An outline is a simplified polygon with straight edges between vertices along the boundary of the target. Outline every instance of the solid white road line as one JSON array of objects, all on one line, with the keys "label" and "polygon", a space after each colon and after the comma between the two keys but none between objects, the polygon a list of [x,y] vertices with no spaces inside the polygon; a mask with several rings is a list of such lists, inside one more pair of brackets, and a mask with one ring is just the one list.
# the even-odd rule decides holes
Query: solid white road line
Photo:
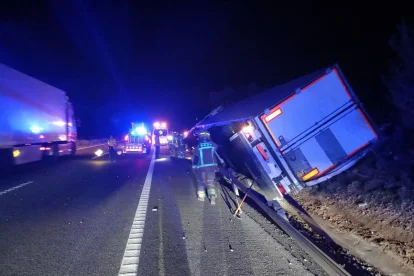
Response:
[{"label": "solid white road line", "polygon": [[30,182],[26,182],[16,186],[8,189],[1,192],[0,191],[0,196],[7,193],[20,188],[32,183],[34,182],[32,181],[28,181]]},{"label": "solid white road line", "polygon": [[137,275],[142,241],[144,230],[147,210],[154,167],[155,161],[155,151],[154,151],[146,177],[141,195],[132,225],[129,237],[127,243],[123,258],[119,272],[118,276],[128,276]]}]

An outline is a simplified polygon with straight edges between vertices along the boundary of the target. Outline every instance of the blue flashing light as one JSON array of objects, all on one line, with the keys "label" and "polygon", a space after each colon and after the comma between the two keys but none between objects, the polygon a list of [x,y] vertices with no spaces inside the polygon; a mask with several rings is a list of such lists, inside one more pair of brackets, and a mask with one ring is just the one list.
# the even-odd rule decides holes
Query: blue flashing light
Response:
[{"label": "blue flashing light", "polygon": [[140,126],[135,129],[135,130],[138,134],[139,135],[146,135],[147,133],[147,131],[145,127],[144,126]]},{"label": "blue flashing light", "polygon": [[30,129],[33,133],[37,134],[38,133],[42,130],[41,128],[35,125],[30,128]]}]

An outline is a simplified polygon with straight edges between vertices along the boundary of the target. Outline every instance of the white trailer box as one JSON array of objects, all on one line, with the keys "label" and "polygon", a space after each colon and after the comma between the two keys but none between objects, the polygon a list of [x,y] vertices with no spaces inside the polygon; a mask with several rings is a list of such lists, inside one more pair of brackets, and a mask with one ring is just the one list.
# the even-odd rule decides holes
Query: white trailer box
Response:
[{"label": "white trailer box", "polygon": [[[65,92],[4,65],[0,63],[0,148],[4,149],[20,148],[19,152],[22,152],[24,146],[43,146],[53,144],[59,144],[61,145],[71,143],[69,147],[72,152],[75,150],[74,146],[76,139],[76,128],[72,106],[68,101]],[[32,161],[39,159],[32,154],[24,156],[20,155],[20,157]],[[54,150],[58,152],[66,151],[66,147],[58,146]],[[2,151],[2,154],[7,154],[7,151]],[[21,161],[17,160],[13,163],[18,163]]]},{"label": "white trailer box", "polygon": [[292,189],[316,184],[343,171],[353,165],[363,154],[370,144],[378,140],[378,135],[362,106],[341,72],[339,66],[336,65],[271,89],[260,94],[246,99],[229,107],[197,124],[197,128],[207,128],[237,122],[241,122],[248,126],[244,131],[240,130],[238,135],[242,136],[248,146],[246,149],[254,156],[267,174],[263,179],[271,179],[270,185],[282,188],[288,192]]}]

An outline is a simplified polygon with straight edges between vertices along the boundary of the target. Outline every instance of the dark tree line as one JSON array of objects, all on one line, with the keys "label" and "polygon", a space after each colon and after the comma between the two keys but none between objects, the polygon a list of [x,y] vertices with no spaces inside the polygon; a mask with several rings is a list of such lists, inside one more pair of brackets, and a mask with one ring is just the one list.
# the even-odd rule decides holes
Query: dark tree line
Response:
[{"label": "dark tree line", "polygon": [[[397,32],[390,40],[390,46],[397,55],[397,58],[391,62],[389,73],[384,78],[385,83],[390,93],[392,104],[398,109],[402,125],[409,130],[414,130],[414,27],[409,25],[403,21],[397,28]],[[219,106],[225,106],[231,104],[240,100],[259,93],[266,89],[252,82],[250,84],[238,87],[227,87],[209,92],[210,107],[213,109]]]},{"label": "dark tree line", "polygon": [[399,57],[391,63],[390,68],[389,75],[385,78],[385,82],[390,92],[393,103],[398,110],[399,111],[401,120],[404,127],[410,130],[414,130],[414,28],[408,25],[404,22],[398,26],[398,32],[390,39],[390,45],[393,50]]}]

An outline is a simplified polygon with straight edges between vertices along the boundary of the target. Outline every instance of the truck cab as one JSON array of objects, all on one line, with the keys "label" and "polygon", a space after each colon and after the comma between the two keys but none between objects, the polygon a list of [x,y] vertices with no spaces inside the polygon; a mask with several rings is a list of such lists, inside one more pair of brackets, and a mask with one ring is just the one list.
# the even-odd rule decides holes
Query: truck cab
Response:
[{"label": "truck cab", "polygon": [[125,146],[123,150],[124,155],[125,154],[149,154],[151,150],[151,140],[148,134],[148,133],[147,129],[144,124],[135,124],[133,123],[131,128],[128,134],[124,137],[125,142]]}]

